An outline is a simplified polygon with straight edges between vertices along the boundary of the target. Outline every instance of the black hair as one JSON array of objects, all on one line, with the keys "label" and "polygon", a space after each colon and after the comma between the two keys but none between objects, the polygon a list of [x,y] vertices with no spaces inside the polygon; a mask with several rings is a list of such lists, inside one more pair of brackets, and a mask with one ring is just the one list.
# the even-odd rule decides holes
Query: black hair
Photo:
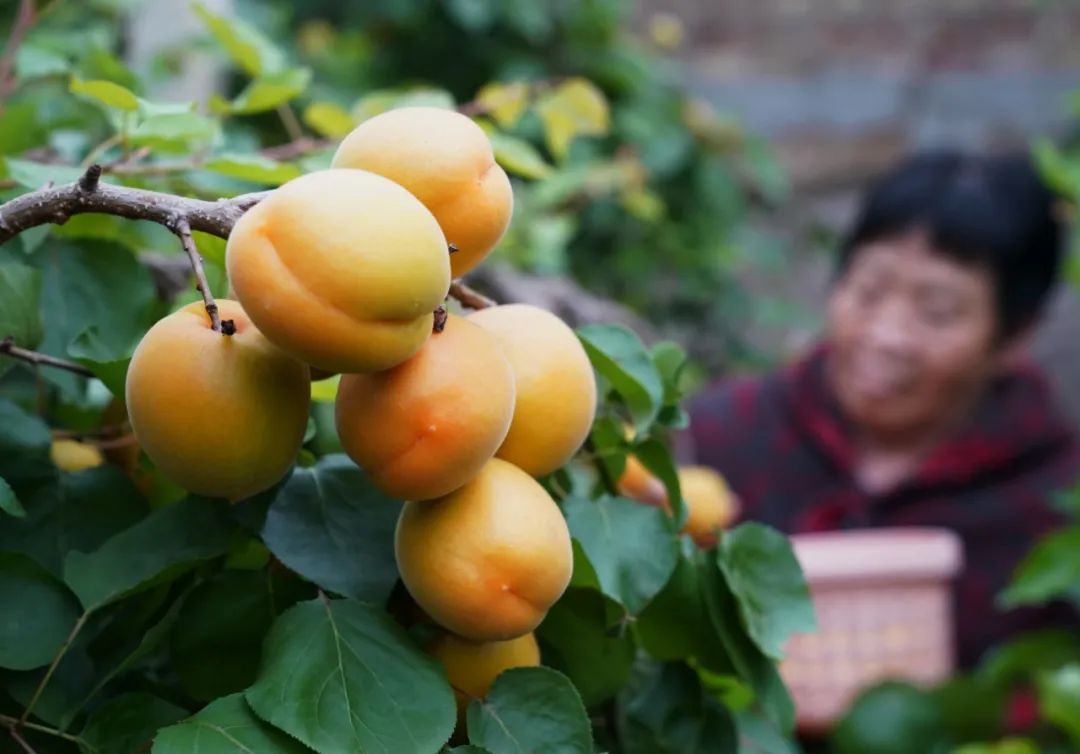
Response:
[{"label": "black hair", "polygon": [[1037,319],[1061,271],[1064,227],[1055,210],[1056,197],[1044,184],[1028,156],[1020,154],[980,156],[949,150],[922,153],[906,160],[878,180],[865,197],[860,212],[840,248],[839,272],[843,272],[863,245],[922,229],[935,252],[957,261],[989,270],[995,287],[998,339],[1007,341]]}]

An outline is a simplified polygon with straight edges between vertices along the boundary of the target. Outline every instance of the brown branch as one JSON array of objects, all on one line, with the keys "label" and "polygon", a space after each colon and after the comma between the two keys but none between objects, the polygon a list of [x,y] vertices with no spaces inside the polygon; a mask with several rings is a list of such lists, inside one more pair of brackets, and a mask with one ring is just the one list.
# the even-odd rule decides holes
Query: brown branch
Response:
[{"label": "brown branch", "polygon": [[[196,281],[196,288],[202,295],[205,308],[210,318],[212,330],[219,332],[223,332],[223,324],[220,318],[218,307],[210,289],[206,276],[202,258],[198,251],[192,236],[190,224],[187,219],[182,218],[177,220],[172,230],[179,238],[182,246],[189,259]],[[228,334],[232,334],[235,330],[230,326]]]},{"label": "brown branch", "polygon": [[227,239],[235,222],[248,210],[266,196],[268,192],[253,193],[215,201],[192,199],[159,192],[99,183],[100,166],[91,166],[83,177],[73,183],[27,193],[0,205],[0,244],[27,229],[50,223],[62,224],[75,215],[87,213],[103,213],[135,220],[145,220],[158,223],[174,231],[180,221],[185,221],[190,229],[204,232]]},{"label": "brown branch", "polygon": [[48,366],[62,369],[82,376],[93,377],[93,372],[80,364],[60,358],[15,346],[13,337],[9,336],[0,341],[0,355],[5,355],[39,366]]},{"label": "brown branch", "polygon": [[315,139],[304,137],[283,144],[262,149],[258,154],[279,161],[288,161],[310,153],[334,147],[339,142],[331,139]]},{"label": "brown branch", "polygon": [[14,84],[13,69],[16,53],[27,33],[37,20],[33,0],[21,0],[19,6],[16,17],[3,52],[0,56],[0,113],[3,109],[3,102],[11,91]]},{"label": "brown branch", "polygon": [[15,742],[22,749],[25,754],[37,754],[36,750],[24,739],[19,731],[16,727],[9,727],[9,733],[11,737]]},{"label": "brown branch", "polygon": [[490,307],[497,305],[496,301],[472,289],[459,280],[454,280],[451,285],[449,291],[449,296],[455,299],[465,306],[472,309],[477,310]]}]

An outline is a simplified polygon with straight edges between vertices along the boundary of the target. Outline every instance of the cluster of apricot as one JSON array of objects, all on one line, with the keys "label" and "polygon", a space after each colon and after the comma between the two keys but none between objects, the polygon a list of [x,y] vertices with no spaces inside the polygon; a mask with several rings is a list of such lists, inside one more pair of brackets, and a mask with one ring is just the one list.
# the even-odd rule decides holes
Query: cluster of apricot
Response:
[{"label": "cluster of apricot", "polygon": [[187,306],[155,324],[137,347],[127,375],[126,400],[133,431],[144,451],[163,473],[191,492],[239,501],[279,482],[294,461],[307,425],[311,376],[341,375],[334,414],[342,446],[381,492],[405,501],[396,530],[395,550],[401,579],[423,612],[448,631],[428,649],[443,662],[460,701],[484,694],[494,677],[508,666],[539,663],[533,630],[568,586],[572,568],[571,538],[558,506],[536,479],[566,464],[584,441],[596,410],[596,388],[588,358],[572,330],[548,311],[525,305],[494,306],[465,315],[436,316],[453,280],[480,262],[505,232],[512,210],[512,190],[483,130],[463,114],[432,108],[401,108],[373,117],[344,138],[330,167],[283,184],[237,222],[227,242],[226,264],[235,300],[218,301],[220,318],[232,324],[216,332],[202,303]]}]

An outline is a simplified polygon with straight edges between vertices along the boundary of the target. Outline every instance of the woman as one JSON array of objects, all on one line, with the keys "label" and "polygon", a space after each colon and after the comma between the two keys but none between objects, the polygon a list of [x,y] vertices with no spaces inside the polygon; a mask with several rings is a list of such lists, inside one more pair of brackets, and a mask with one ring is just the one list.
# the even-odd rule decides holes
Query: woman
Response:
[{"label": "woman", "polygon": [[758,379],[739,380],[703,391],[691,405],[691,433],[698,462],[719,469],[741,499],[745,515],[791,533],[860,527],[937,526],[952,528],[964,541],[966,568],[957,586],[960,663],[969,667],[985,649],[1012,632],[1055,620],[1048,610],[999,613],[993,602],[1022,557],[1057,520],[1048,504],[1051,493],[1069,486],[1080,476],[1080,450],[1043,377],[1023,356],[1025,344],[1060,273],[1063,229],[1054,212],[1054,200],[1025,158],[973,157],[951,151],[914,157],[884,177],[869,193],[853,228],[840,249],[836,279],[829,298],[826,332],[819,346],[794,366]]}]

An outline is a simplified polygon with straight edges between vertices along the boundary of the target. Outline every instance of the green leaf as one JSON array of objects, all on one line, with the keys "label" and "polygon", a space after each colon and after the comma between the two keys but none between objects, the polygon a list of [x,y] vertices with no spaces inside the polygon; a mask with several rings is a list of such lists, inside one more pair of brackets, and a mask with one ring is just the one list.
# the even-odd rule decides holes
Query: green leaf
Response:
[{"label": "green leaf", "polygon": [[950,754],[1041,754],[1040,750],[1034,742],[1028,739],[1009,738],[996,743],[978,743],[961,746],[953,750]]},{"label": "green leaf", "polygon": [[916,752],[931,754],[944,754],[947,750],[940,714],[929,695],[907,684],[890,682],[879,685],[860,696],[834,730],[832,738],[837,754],[909,754]]},{"label": "green leaf", "polygon": [[1072,664],[1058,669],[1040,674],[1037,679],[1037,683],[1041,713],[1046,720],[1064,730],[1071,739],[1075,747],[1080,747],[1080,664]]},{"label": "green leaf", "polygon": [[336,454],[320,459],[315,467],[296,470],[271,504],[262,533],[263,541],[283,564],[326,590],[352,598],[381,603],[388,597],[397,577],[394,549],[394,532],[402,504],[376,490],[361,470],[344,455]]},{"label": "green leaf", "polygon": [[129,692],[113,698],[94,710],[80,736],[93,754],[131,754],[145,748],[160,728],[176,722],[187,716],[188,712],[175,704],[142,692]]},{"label": "green leaf", "polygon": [[449,754],[492,754],[488,750],[478,746],[472,745],[463,745],[447,750]]},{"label": "green leaf", "polygon": [[217,42],[224,50],[233,62],[251,76],[256,76],[265,72],[272,72],[280,69],[284,62],[284,54],[269,39],[253,26],[239,19],[215,14],[209,10],[201,3],[193,3],[193,9],[207,27]]},{"label": "green leaf", "polygon": [[302,116],[304,123],[322,136],[330,138],[340,138],[345,136],[354,128],[356,124],[351,114],[343,107],[331,102],[320,101],[312,103],[305,108]]},{"label": "green leaf", "polygon": [[[12,263],[0,264],[0,340],[11,337],[16,345],[31,349],[36,348],[43,336],[43,330],[40,312],[40,297],[42,284],[41,273],[34,268]],[[15,363],[10,358],[0,357],[0,374]]]},{"label": "green leaf", "polygon": [[662,341],[653,345],[649,353],[660,374],[664,387],[664,404],[672,404],[678,402],[683,396],[681,381],[688,363],[688,357],[685,350],[678,344],[672,341]]},{"label": "green leaf", "polygon": [[511,173],[532,179],[540,179],[550,175],[553,169],[543,158],[533,145],[523,139],[500,133],[493,133],[489,135],[496,159],[501,166]]},{"label": "green leaf", "polygon": [[15,670],[30,670],[47,665],[72,629],[80,614],[79,605],[67,588],[47,571],[22,553],[0,551],[0,659],[0,667]]},{"label": "green leaf", "polygon": [[245,689],[255,680],[261,655],[262,642],[274,618],[269,587],[269,575],[260,571],[226,571],[216,575],[192,591],[187,597],[171,632],[170,649],[174,667],[186,691],[195,699],[206,701]]},{"label": "green leaf", "polygon": [[597,574],[603,592],[623,605],[630,614],[637,615],[665,585],[675,567],[678,555],[678,546],[667,516],[661,509],[622,498],[606,497],[595,500],[571,496],[564,501],[563,508],[572,537],[580,543]]},{"label": "green leaf", "polygon": [[232,103],[231,108],[235,114],[249,114],[262,112],[273,109],[293,99],[304,92],[310,83],[312,76],[311,70],[307,68],[293,68],[261,75],[252,81],[237,97]]},{"label": "green leaf", "polygon": [[446,9],[451,18],[468,31],[474,33],[487,31],[494,24],[496,17],[497,3],[493,0],[447,0]]},{"label": "green leaf", "polygon": [[737,745],[735,722],[727,709],[705,692],[693,670],[681,663],[649,663],[637,665],[631,683],[620,693],[618,709],[618,727],[625,754],[735,754]]},{"label": "green leaf", "polygon": [[139,109],[139,101],[137,96],[131,91],[125,87],[113,82],[104,80],[84,80],[74,77],[70,82],[69,91],[76,94],[83,94],[107,106],[126,111],[133,111]]},{"label": "green leaf", "polygon": [[16,49],[14,61],[16,75],[21,80],[59,75],[67,75],[70,71],[70,62],[66,57],[44,47],[25,42]]},{"label": "green leaf", "polygon": [[254,715],[241,694],[234,694],[214,701],[189,719],[160,731],[155,739],[151,754],[311,754],[308,749],[285,734],[262,722]]},{"label": "green leaf", "polygon": [[566,674],[580,694],[585,705],[590,708],[612,697],[627,680],[634,658],[635,648],[630,632],[612,631],[612,627],[618,628],[623,616],[620,606],[592,589],[571,588],[552,607],[536,633],[542,647],[545,664]]},{"label": "green leaf", "polygon": [[228,548],[231,530],[224,503],[190,498],[182,502],[157,510],[142,521],[112,537],[93,553],[69,552],[64,563],[65,581],[71,586],[87,610],[93,610],[141,590],[175,578],[200,563],[224,554]]},{"label": "green leaf", "polygon": [[999,595],[998,602],[1000,606],[1009,609],[1027,605],[1039,605],[1060,597],[1068,597],[1080,603],[1080,559],[1074,556],[1080,549],[1080,526],[1071,526],[1054,532],[1043,538],[1019,565],[1009,586]]},{"label": "green leaf", "polygon": [[17,518],[26,518],[26,513],[25,509],[19,501],[10,485],[2,478],[0,478],[0,511],[10,516]]},{"label": "green leaf", "polygon": [[150,148],[156,151],[180,153],[190,150],[196,145],[210,142],[217,133],[218,123],[214,120],[195,112],[182,112],[178,113],[162,113],[145,118],[132,133],[130,139],[133,146]]},{"label": "green leaf", "polygon": [[263,662],[258,679],[245,695],[253,710],[263,719],[322,754],[387,750],[396,754],[427,754],[443,746],[454,728],[455,706],[453,695],[437,662],[421,652],[401,627],[380,610],[354,601],[314,601],[298,604],[278,618],[265,642]]},{"label": "green leaf", "polygon": [[[671,508],[676,530],[680,530],[685,522],[688,511],[681,492],[681,486],[675,461],[669,448],[660,440],[653,438],[635,444],[632,448],[632,452],[644,466],[664,484],[669,504]],[[673,506],[670,501],[676,501]]]},{"label": "green leaf", "polygon": [[790,739],[783,736],[771,722],[751,710],[743,710],[736,715],[737,729],[740,743],[739,754],[802,754],[801,749]]},{"label": "green leaf", "polygon": [[234,178],[263,184],[276,186],[299,176],[302,172],[296,165],[278,162],[270,158],[255,154],[225,154],[208,161],[204,166],[207,170]]},{"label": "green leaf", "polygon": [[716,556],[718,564],[738,602],[739,610],[749,635],[765,654],[776,659],[782,659],[785,644],[792,633],[810,633],[817,628],[813,604],[801,569],[788,539],[779,532],[764,525],[750,522],[742,524],[722,536]]},{"label": "green leaf", "polygon": [[1028,631],[990,650],[983,658],[977,671],[978,676],[999,687],[1006,688],[1029,681],[1039,671],[1056,669],[1071,663],[1080,663],[1080,637],[1073,631],[1062,629],[1049,629],[1037,631]]},{"label": "green leaf", "polygon": [[404,89],[377,90],[364,95],[353,105],[351,112],[355,120],[359,122],[391,109],[406,107],[434,107],[446,109],[455,109],[455,99],[447,90],[425,87],[412,87]]},{"label": "green leaf", "polygon": [[613,325],[594,324],[578,327],[577,333],[587,352],[595,370],[610,383],[626,404],[639,431],[645,431],[655,417],[662,403],[664,390],[660,374],[644,346],[636,334],[624,327]]},{"label": "green leaf", "polygon": [[9,176],[19,184],[29,189],[37,190],[42,188],[50,182],[57,186],[75,182],[84,172],[81,168],[60,164],[39,163],[6,156],[5,160]]},{"label": "green leaf", "polygon": [[101,336],[96,326],[91,326],[79,334],[68,347],[68,353],[74,360],[90,369],[105,385],[114,396],[123,397],[127,370],[133,353],[137,343],[133,342],[126,347],[117,347],[115,343],[108,343]]},{"label": "green leaf", "polygon": [[467,708],[467,724],[470,743],[486,748],[493,754],[573,754],[591,754],[593,750],[590,723],[581,700],[569,679],[556,671],[543,667],[512,668],[499,675],[485,699],[472,701]]},{"label": "green leaf", "polygon": [[[53,478],[57,472],[50,459],[51,434],[47,425],[40,419],[23,411],[11,401],[0,399],[0,474],[15,490],[19,490],[21,484],[31,485]],[[0,550],[5,547],[5,533],[12,530],[13,524],[6,521],[4,526],[0,527]]]},{"label": "green leaf", "polygon": [[610,127],[610,118],[607,100],[596,85],[583,78],[570,78],[539,99],[537,109],[543,123],[548,147],[559,160],[565,157],[574,138],[583,135],[605,135]]}]

